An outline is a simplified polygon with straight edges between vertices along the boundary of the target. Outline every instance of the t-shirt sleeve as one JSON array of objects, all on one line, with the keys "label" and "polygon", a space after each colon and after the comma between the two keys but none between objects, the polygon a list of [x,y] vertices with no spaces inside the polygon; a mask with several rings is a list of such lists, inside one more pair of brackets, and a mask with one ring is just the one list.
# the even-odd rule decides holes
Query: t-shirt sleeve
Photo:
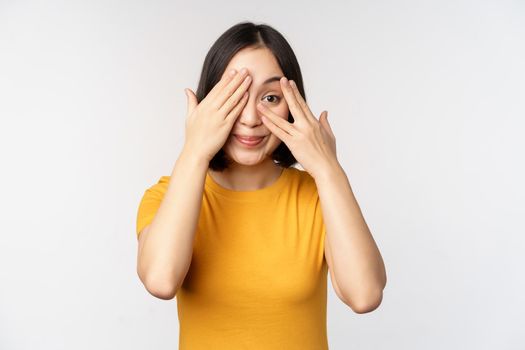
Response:
[{"label": "t-shirt sleeve", "polygon": [[325,259],[324,253],[326,230],[322,209],[321,202],[317,187],[315,181],[311,175],[306,172],[302,173],[306,179],[303,183],[305,187],[305,193],[308,197],[308,217],[305,221],[309,222],[311,226],[311,230],[317,251],[318,261],[321,262]]},{"label": "t-shirt sleeve", "polygon": [[324,254],[325,242],[326,230],[322,210],[320,198],[316,188],[314,195],[314,200],[313,198],[314,206],[314,213],[313,224],[315,231],[319,233],[319,242],[320,254],[324,259]]},{"label": "t-shirt sleeve", "polygon": [[169,180],[169,176],[162,176],[157,183],[146,189],[142,197],[137,211],[136,224],[136,234],[138,238],[142,229],[151,223],[161,203],[168,186]]}]

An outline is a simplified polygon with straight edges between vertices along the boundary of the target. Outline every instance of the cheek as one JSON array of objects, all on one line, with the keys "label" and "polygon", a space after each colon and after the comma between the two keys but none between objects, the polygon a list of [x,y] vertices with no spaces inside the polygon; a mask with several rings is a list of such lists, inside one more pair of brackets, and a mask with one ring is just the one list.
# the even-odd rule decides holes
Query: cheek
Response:
[{"label": "cheek", "polygon": [[271,134],[268,141],[268,148],[272,150],[272,151],[282,142],[276,135],[272,134]]},{"label": "cheek", "polygon": [[282,105],[282,104],[279,106],[275,106],[272,108],[269,109],[273,112],[273,114],[284,120],[288,121],[289,110],[286,104]]},{"label": "cheek", "polygon": [[274,113],[281,117],[283,119],[287,120],[289,112],[289,109],[286,103],[284,102],[279,106],[273,109]]},{"label": "cheek", "polygon": [[[281,104],[280,106],[276,106],[272,108],[271,109],[272,112],[279,117],[284,120],[288,122],[288,118],[289,112],[288,106],[285,104]],[[271,133],[271,136],[270,143],[280,143],[281,141],[278,137]]]}]

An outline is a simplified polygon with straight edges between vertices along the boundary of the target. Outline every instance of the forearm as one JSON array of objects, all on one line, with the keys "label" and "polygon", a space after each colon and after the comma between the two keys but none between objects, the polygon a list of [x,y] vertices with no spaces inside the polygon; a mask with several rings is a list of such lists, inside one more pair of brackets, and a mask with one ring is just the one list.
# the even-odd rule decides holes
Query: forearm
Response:
[{"label": "forearm", "polygon": [[358,303],[367,303],[380,295],[386,283],[386,273],[383,259],[361,212],[360,208],[351,188],[349,181],[342,167],[337,163],[326,167],[321,176],[317,176],[316,181],[322,209],[327,238],[327,242],[330,246],[333,264],[332,268],[338,285],[344,295]]},{"label": "forearm", "polygon": [[146,284],[157,290],[162,290],[174,295],[182,283],[190,266],[193,250],[193,245],[201,207],[204,184],[208,166],[208,162],[202,160],[193,155],[184,148],[174,166],[166,192],[147,233],[139,258],[139,268]]}]

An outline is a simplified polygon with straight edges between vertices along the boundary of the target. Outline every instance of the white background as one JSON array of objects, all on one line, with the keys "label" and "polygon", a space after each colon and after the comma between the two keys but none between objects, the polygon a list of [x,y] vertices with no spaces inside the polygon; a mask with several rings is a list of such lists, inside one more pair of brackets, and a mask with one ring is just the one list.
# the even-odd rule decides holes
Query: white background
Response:
[{"label": "white background", "polygon": [[326,108],[337,139],[338,155],[387,266],[388,281],[380,308],[359,316],[337,298],[329,281],[328,328],[330,349],[525,349],[525,301],[524,292],[525,140],[525,5],[523,1],[415,1],[265,2],[86,1],[0,1],[0,150],[1,154],[0,261],[0,349],[177,349],[178,325],[176,302],[156,299],[145,290],[136,274],[136,209],[145,189],[170,172],[184,140],[185,86],[195,91],[204,58],[212,43],[229,27],[244,20],[270,24],[287,38],[301,63],[308,103],[317,116]]}]

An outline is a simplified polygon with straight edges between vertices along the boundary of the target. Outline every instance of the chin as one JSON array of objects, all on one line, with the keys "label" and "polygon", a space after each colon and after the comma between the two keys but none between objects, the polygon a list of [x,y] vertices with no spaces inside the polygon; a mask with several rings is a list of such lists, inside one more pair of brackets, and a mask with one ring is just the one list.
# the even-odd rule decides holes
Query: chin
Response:
[{"label": "chin", "polygon": [[232,161],[240,165],[249,166],[253,166],[263,162],[265,160],[264,159],[252,157],[239,157],[241,158],[235,157],[229,157]]},{"label": "chin", "polygon": [[226,157],[230,162],[246,166],[251,166],[259,164],[266,160],[267,156],[261,153],[261,151],[252,153],[246,152],[244,150],[230,149],[226,149],[225,152]]},{"label": "chin", "polygon": [[275,144],[270,144],[275,140],[269,139],[266,145],[257,150],[253,150],[245,149],[241,146],[236,145],[234,140],[228,144],[226,148],[224,148],[226,158],[230,161],[240,165],[249,166],[253,166],[265,162],[269,157],[271,160],[271,154],[268,147],[273,150],[277,148],[280,142],[275,142]]}]

